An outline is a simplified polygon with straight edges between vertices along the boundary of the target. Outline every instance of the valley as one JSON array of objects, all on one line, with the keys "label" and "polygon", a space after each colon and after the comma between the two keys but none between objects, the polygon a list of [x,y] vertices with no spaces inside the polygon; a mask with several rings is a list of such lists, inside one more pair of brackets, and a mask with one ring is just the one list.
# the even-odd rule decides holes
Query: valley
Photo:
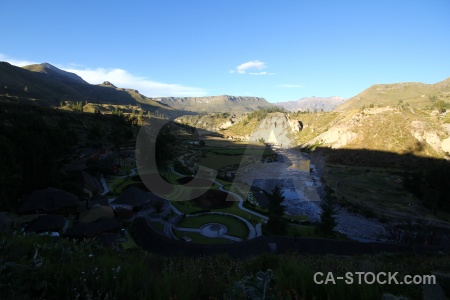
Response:
[{"label": "valley", "polygon": [[[238,259],[268,255],[289,255],[294,254],[376,255],[381,248],[393,253],[408,252],[434,254],[450,249],[449,163],[450,117],[445,82],[437,84],[440,95],[419,105],[403,100],[393,105],[371,105],[355,108],[344,104],[361,100],[353,97],[334,111],[290,110],[269,103],[262,98],[233,96],[148,98],[131,89],[119,88],[109,82],[93,86],[48,64],[35,65],[19,70],[2,62],[0,72],[3,89],[0,99],[1,113],[0,133],[3,169],[0,173],[1,195],[2,226],[8,235],[19,230],[31,239],[50,236],[79,243],[93,243],[87,247],[105,247],[121,253],[144,251],[153,255],[193,257],[225,254]],[[55,92],[57,86],[71,94]]]}]

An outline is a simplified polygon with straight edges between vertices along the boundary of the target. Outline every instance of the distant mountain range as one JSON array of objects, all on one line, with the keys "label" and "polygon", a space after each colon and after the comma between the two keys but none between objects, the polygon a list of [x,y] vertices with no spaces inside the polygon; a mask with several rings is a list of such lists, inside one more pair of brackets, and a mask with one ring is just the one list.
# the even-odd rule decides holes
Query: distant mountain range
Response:
[{"label": "distant mountain range", "polygon": [[134,105],[139,104],[147,110],[153,111],[157,110],[165,114],[176,115],[184,112],[248,112],[265,107],[274,106],[263,98],[231,96],[226,95],[206,97],[173,97],[151,98],[141,94],[137,90],[117,87],[111,82],[106,81],[98,85],[89,84],[76,74],[64,71],[48,63],[30,65],[22,68],[14,66],[6,62],[0,62],[0,96],[12,98],[19,100],[32,100],[37,104],[47,106],[59,106],[61,101],[87,101],[91,103],[119,105]]},{"label": "distant mountain range", "polygon": [[263,98],[255,97],[245,97],[225,95],[220,96],[198,97],[172,97],[152,98],[155,100],[176,109],[181,110],[199,112],[248,112],[266,107],[270,107],[274,106]]},{"label": "distant mountain range", "polygon": [[19,101],[33,101],[38,105],[58,107],[61,101],[85,101],[92,103],[106,105],[141,105],[145,111],[156,111],[167,114],[178,116],[184,113],[191,114],[197,112],[248,112],[267,107],[280,106],[289,111],[305,111],[316,112],[337,110],[344,111],[366,107],[409,105],[418,108],[430,108],[435,106],[438,100],[450,103],[450,78],[444,80],[435,84],[427,84],[414,82],[374,85],[348,100],[338,96],[328,97],[316,97],[302,98],[296,101],[282,102],[271,104],[263,98],[255,97],[244,97],[227,95],[203,97],[171,97],[151,98],[141,94],[137,90],[117,87],[112,83],[107,81],[97,85],[89,84],[76,74],[64,71],[48,63],[30,65],[22,68],[14,66],[6,62],[0,62],[0,97],[5,97]]},{"label": "distant mountain range", "polygon": [[347,99],[340,97],[336,96],[328,97],[318,97],[312,96],[314,97],[305,97],[295,101],[278,102],[274,105],[280,106],[291,112],[304,111],[308,111],[308,110],[312,112],[316,111],[320,112],[321,111],[330,111],[334,110],[337,106],[341,105]]}]

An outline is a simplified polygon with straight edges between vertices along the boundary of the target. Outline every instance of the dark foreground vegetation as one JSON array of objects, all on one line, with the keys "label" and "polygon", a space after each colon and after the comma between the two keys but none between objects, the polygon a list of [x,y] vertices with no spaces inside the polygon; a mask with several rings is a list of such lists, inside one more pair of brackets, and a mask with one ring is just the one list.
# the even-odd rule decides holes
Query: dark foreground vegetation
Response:
[{"label": "dark foreground vegetation", "polygon": [[[342,276],[347,272],[369,271],[374,272],[399,272],[399,276],[430,274],[430,269],[434,272],[448,272],[450,268],[450,260],[449,256],[419,257],[382,254],[375,256],[340,257],[287,254],[283,255],[267,254],[242,260],[234,259],[225,255],[193,258],[181,257],[168,258],[138,250],[126,250],[103,248],[91,242],[76,243],[62,239],[56,239],[46,236],[24,236],[20,233],[9,232],[0,234],[0,299],[7,299],[381,299],[384,293],[406,296],[410,299],[422,299],[424,294],[426,299],[435,299],[435,286],[409,285],[374,285],[357,284],[347,285],[339,280],[336,284],[320,285],[314,283],[313,276],[315,272],[333,272],[337,276]],[[448,289],[444,282],[450,280],[445,276],[437,277],[444,289]],[[259,286],[256,276],[260,277],[266,283],[266,288]],[[254,297],[245,298],[245,291]],[[256,298],[266,292],[266,298]]]}]

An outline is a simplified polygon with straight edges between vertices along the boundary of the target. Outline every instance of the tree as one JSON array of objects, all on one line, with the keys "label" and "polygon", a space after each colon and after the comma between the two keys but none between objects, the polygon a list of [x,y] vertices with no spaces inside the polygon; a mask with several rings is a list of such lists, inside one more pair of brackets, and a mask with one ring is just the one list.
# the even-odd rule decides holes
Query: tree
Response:
[{"label": "tree", "polygon": [[287,230],[287,224],[286,220],[281,217],[284,213],[285,206],[280,204],[284,201],[283,190],[277,185],[271,190],[271,194],[266,192],[265,193],[269,200],[268,208],[269,212],[269,219],[267,223],[267,229],[271,232],[275,234],[284,234]]},{"label": "tree", "polygon": [[334,202],[332,201],[331,197],[326,197],[322,202],[320,206],[321,206],[322,211],[320,217],[320,221],[317,225],[316,230],[321,233],[325,235],[334,236],[334,229],[337,224],[334,215],[336,213],[335,206]]},{"label": "tree", "polygon": [[87,141],[88,141],[90,145],[97,147],[101,146],[102,142],[103,133],[103,129],[101,123],[99,122],[95,122],[88,128]]},{"label": "tree", "polygon": [[437,108],[439,112],[445,112],[445,102],[443,100],[439,100],[436,105]]},{"label": "tree", "polygon": [[280,216],[282,216],[284,213],[285,206],[280,204],[284,201],[285,197],[283,195],[283,191],[277,184],[271,191],[271,193],[266,193],[267,198],[268,196],[269,202],[268,206],[269,214],[269,215]]}]

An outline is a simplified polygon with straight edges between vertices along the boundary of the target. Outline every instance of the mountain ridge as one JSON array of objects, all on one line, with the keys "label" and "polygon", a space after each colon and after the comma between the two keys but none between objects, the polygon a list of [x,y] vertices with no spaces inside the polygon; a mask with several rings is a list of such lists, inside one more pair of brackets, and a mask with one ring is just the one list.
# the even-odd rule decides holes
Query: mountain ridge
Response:
[{"label": "mountain ridge", "polygon": [[76,82],[83,83],[87,84],[87,82],[79,76],[77,74],[65,71],[58,68],[54,66],[49,63],[43,63],[39,64],[35,64],[29,65],[22,67],[23,68],[30,71],[46,74],[49,76],[62,79],[63,80],[72,80]]},{"label": "mountain ridge", "polygon": [[429,84],[418,82],[405,82],[385,84],[375,84],[356,95],[350,98],[345,102],[336,108],[336,111],[345,111],[353,109],[359,109],[363,107],[376,106],[396,106],[400,104],[407,104],[419,108],[433,107],[438,100],[442,100],[446,102],[450,102],[450,77],[433,84]]},{"label": "mountain ridge", "polygon": [[304,111],[331,111],[338,106],[343,103],[346,99],[338,96],[324,97],[319,97],[314,96],[310,97],[304,97],[294,101],[290,101],[278,102],[274,105],[280,106],[291,112]]},{"label": "mountain ridge", "polygon": [[40,105],[58,107],[61,101],[86,101],[90,103],[118,105],[145,105],[147,110],[154,111],[159,109],[163,113],[168,113],[172,115],[178,115],[183,113],[202,112],[249,112],[260,108],[274,106],[263,98],[257,97],[233,96],[227,95],[199,97],[163,97],[153,98],[140,94],[138,90],[130,88],[121,88],[108,81],[97,85],[89,84],[76,74],[61,70],[48,63],[30,65],[22,68],[14,66],[7,62],[0,62],[0,95],[22,99],[31,100]]},{"label": "mountain ridge", "polygon": [[155,101],[169,105],[175,109],[179,109],[187,111],[206,112],[247,112],[267,107],[271,107],[274,105],[260,97],[242,96],[221,95],[217,96],[193,97],[163,97],[153,98]]}]

